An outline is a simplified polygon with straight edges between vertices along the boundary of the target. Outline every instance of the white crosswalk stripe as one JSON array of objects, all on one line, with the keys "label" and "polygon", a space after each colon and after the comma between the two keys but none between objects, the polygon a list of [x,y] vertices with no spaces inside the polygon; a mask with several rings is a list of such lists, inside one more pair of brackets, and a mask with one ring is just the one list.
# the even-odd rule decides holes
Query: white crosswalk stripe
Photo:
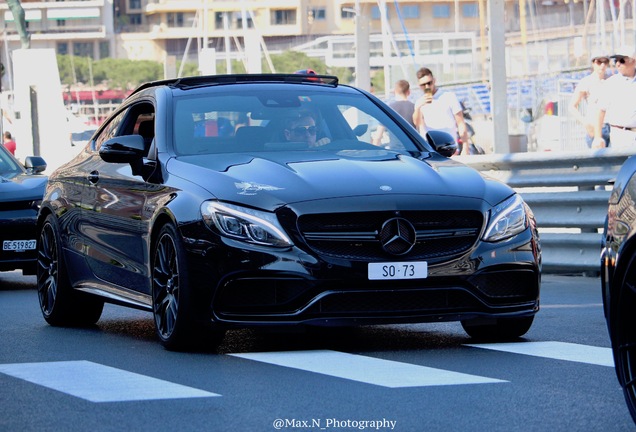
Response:
[{"label": "white crosswalk stripe", "polygon": [[614,367],[614,365],[611,348],[598,347],[571,343],[550,341],[543,342],[498,343],[488,344],[465,344],[468,346],[498,351],[562,360],[603,366]]},{"label": "white crosswalk stripe", "polygon": [[87,361],[63,361],[59,362],[26,363],[18,364],[0,364],[0,372],[21,379],[93,402],[111,402],[204,397],[212,397],[221,395],[154,378]]},{"label": "white crosswalk stripe", "polygon": [[469,384],[498,383],[507,381],[411,364],[328,350],[309,351],[271,352],[236,354],[229,354],[233,356],[286,367],[308,371],[370,384],[393,388]]}]

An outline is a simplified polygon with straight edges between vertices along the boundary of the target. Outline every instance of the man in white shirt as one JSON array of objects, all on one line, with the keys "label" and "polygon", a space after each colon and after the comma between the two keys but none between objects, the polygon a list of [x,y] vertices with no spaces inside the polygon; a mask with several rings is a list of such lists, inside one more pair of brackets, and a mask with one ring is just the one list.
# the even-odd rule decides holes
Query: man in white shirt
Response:
[{"label": "man in white shirt", "polygon": [[636,53],[632,47],[621,47],[611,56],[614,60],[619,73],[612,76],[606,80],[604,91],[599,101],[599,110],[595,127],[595,135],[593,147],[605,147],[606,143],[602,136],[602,128],[604,123],[608,123],[610,127],[610,137],[612,148],[636,149]]},{"label": "man in white shirt", "polygon": [[456,139],[460,137],[463,144],[461,154],[464,155],[469,155],[469,139],[461,105],[454,92],[447,92],[437,88],[435,79],[431,70],[425,67],[421,67],[417,72],[418,84],[425,94],[416,101],[413,117],[413,121],[420,134],[424,135],[430,130],[439,130],[447,132]]},{"label": "man in white shirt", "polygon": [[[592,69],[591,73],[580,80],[575,89],[570,102],[570,111],[579,123],[583,125],[586,133],[585,137],[588,148],[591,148],[595,135],[595,127],[598,116],[598,101],[603,93],[605,81],[610,75],[607,70],[610,61],[610,57],[604,53],[597,52],[592,54],[591,59],[592,65]],[[609,124],[604,123],[602,133],[602,135],[607,147],[610,141],[610,129]],[[580,106],[582,102],[586,103],[585,112],[581,113]]]}]

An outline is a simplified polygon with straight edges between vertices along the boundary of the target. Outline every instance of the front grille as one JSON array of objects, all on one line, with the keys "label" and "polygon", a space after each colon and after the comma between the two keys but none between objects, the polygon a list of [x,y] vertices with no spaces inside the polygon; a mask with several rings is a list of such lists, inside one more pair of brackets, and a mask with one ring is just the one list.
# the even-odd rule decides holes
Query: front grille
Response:
[{"label": "front grille", "polygon": [[490,302],[495,303],[509,303],[515,301],[533,301],[538,295],[538,289],[539,285],[537,275],[533,270],[522,270],[516,269],[512,270],[490,271],[472,276],[468,279],[471,284],[484,295],[488,297]]},{"label": "front grille", "polygon": [[469,250],[477,241],[483,222],[483,215],[477,211],[406,211],[402,212],[370,212],[306,215],[299,217],[298,228],[307,245],[315,252],[320,255],[351,260],[376,261],[392,258],[396,256],[385,250],[380,240],[380,233],[384,223],[397,216],[410,222],[416,233],[416,240],[412,249],[400,258],[408,260],[426,260],[433,261],[447,259]]}]

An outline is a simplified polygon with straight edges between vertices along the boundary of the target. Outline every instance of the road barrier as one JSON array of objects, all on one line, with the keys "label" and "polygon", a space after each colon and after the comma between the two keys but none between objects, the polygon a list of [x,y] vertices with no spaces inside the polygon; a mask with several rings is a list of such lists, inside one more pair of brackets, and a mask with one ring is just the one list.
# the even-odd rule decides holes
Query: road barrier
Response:
[{"label": "road barrier", "polygon": [[599,271],[600,262],[599,257],[603,228],[612,186],[611,182],[616,176],[625,160],[635,153],[610,148],[606,149],[561,152],[495,154],[454,157],[459,161],[476,169],[488,176],[503,181],[520,193],[534,212],[539,229],[542,247],[543,269],[544,273],[593,273]]}]

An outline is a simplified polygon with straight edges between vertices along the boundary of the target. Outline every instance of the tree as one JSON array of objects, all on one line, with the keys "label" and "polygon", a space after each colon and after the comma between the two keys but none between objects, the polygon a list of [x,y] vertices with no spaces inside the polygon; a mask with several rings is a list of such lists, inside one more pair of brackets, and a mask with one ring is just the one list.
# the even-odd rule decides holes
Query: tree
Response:
[{"label": "tree", "polygon": [[[164,72],[162,63],[148,60],[107,59],[93,60],[88,57],[82,57],[67,55],[58,55],[57,59],[60,78],[63,85],[86,84],[103,84],[109,88],[116,89],[133,89],[145,82],[164,79]],[[277,73],[292,73],[298,70],[307,69],[314,69],[317,74],[338,76],[340,83],[350,84],[353,80],[353,71],[349,68],[342,67],[336,68],[329,68],[322,60],[310,57],[303,53],[295,51],[285,51],[284,53],[271,55],[271,60]],[[188,62],[183,66],[182,76],[194,76],[199,75],[197,64],[192,62]],[[232,73],[246,73],[245,65],[241,61],[232,60]],[[226,61],[218,61],[217,66],[217,74],[226,74]],[[264,73],[272,72],[264,58],[262,69]]]}]

